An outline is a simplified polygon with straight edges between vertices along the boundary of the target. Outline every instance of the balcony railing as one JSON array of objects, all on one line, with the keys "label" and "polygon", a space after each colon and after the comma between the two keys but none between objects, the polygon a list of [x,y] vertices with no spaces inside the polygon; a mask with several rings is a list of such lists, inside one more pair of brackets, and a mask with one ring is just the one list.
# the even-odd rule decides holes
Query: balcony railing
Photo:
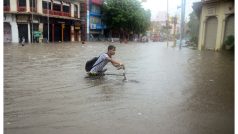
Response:
[{"label": "balcony railing", "polygon": [[70,17],[70,13],[62,12],[61,11],[61,15],[64,16]]},{"label": "balcony railing", "polygon": [[35,7],[31,7],[30,10],[32,12],[37,12],[37,9]]},{"label": "balcony railing", "polygon": [[4,11],[10,11],[10,6],[4,6]]},{"label": "balcony railing", "polygon": [[102,5],[102,0],[92,0],[92,2],[93,4]]},{"label": "balcony railing", "polygon": [[18,10],[20,12],[25,12],[26,11],[26,7],[24,6],[20,7],[19,5]]},{"label": "balcony railing", "polygon": [[70,17],[70,13],[69,13],[58,11],[51,10],[43,9],[43,13],[46,14],[48,14],[48,10],[50,15],[62,16],[65,16]]}]

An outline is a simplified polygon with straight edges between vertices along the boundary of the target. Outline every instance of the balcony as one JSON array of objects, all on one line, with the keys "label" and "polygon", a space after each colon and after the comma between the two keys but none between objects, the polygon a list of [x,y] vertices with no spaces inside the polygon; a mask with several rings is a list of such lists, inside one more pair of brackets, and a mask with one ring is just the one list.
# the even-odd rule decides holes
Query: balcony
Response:
[{"label": "balcony", "polygon": [[4,11],[10,11],[10,6],[4,6]]},{"label": "balcony", "polygon": [[70,17],[70,13],[65,12],[61,12],[61,15],[64,16]]},{"label": "balcony", "polygon": [[93,4],[102,5],[102,0],[92,0],[92,2]]},{"label": "balcony", "polygon": [[21,12],[26,12],[26,7],[24,6],[18,6],[18,11]]},{"label": "balcony", "polygon": [[94,16],[101,17],[101,14],[99,13],[94,12],[90,12],[90,16]]}]

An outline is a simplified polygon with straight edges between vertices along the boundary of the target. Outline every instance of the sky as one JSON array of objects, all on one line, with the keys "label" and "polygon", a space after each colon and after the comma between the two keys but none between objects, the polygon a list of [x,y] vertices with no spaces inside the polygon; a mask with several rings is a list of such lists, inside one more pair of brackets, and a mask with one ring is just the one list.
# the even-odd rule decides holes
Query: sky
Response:
[{"label": "sky", "polygon": [[[142,1],[146,1],[142,3],[142,6],[146,9],[150,9],[151,11],[151,20],[155,20],[156,17],[158,13],[162,14],[167,12],[167,0],[140,0]],[[176,9],[181,5],[181,0],[168,0],[168,11],[170,16],[179,15],[180,17],[181,8]],[[189,15],[193,10],[192,8],[193,2],[198,2],[202,0],[186,0],[185,18],[187,20],[189,19]]]}]

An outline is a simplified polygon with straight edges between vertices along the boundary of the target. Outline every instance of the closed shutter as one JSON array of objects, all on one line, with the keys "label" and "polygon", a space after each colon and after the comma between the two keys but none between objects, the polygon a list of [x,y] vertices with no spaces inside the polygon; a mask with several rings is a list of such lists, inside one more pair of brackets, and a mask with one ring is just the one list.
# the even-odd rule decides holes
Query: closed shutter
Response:
[{"label": "closed shutter", "polygon": [[216,45],[216,40],[218,21],[216,17],[212,17],[208,18],[208,19],[206,23],[206,27],[205,42],[205,49],[209,49],[214,50]]}]

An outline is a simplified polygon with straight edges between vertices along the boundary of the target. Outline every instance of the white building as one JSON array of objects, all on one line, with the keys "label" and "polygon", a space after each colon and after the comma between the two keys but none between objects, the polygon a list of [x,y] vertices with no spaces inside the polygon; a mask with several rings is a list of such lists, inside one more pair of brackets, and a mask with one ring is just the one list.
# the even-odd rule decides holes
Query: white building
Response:
[{"label": "white building", "polygon": [[58,41],[80,41],[80,5],[79,1],[73,0],[75,1],[65,0],[4,0],[4,42],[9,42],[16,43],[20,42],[23,36],[27,42],[32,42],[36,41],[36,34],[31,33],[42,32],[42,38],[51,42]]}]

